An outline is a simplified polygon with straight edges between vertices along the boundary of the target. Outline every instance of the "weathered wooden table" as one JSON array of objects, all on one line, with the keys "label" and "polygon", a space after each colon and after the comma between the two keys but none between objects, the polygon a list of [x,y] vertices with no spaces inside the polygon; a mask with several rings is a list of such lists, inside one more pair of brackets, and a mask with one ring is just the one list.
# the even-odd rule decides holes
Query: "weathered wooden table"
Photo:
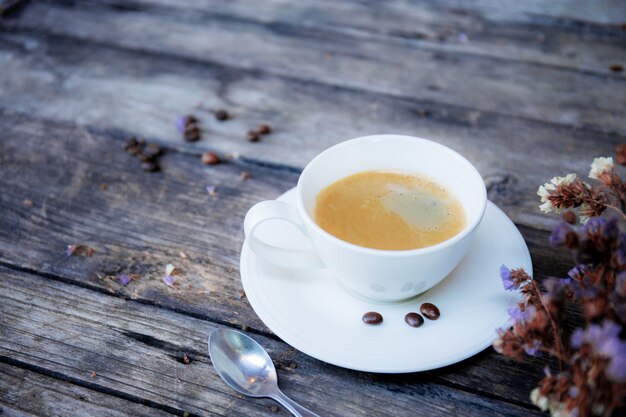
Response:
[{"label": "weathered wooden table", "polygon": [[[432,138],[465,154],[482,172],[491,198],[517,223],[531,250],[537,276],[565,273],[569,259],[548,249],[547,237],[556,220],[539,213],[536,187],[554,175],[570,172],[586,174],[592,157],[612,154],[615,145],[626,140],[626,47],[626,3],[620,0],[430,1],[151,0],[56,1],[20,3],[0,19],[0,415],[74,416],[171,415],[228,416],[287,415],[269,400],[250,400],[235,393],[218,378],[207,355],[206,340],[211,330],[222,327],[242,328],[271,351],[284,392],[321,414],[341,416],[538,415],[527,394],[542,374],[542,361],[509,362],[489,349],[461,363],[436,371],[405,375],[378,375],[339,369],[306,356],[276,338],[255,315],[242,292],[238,269],[244,213],[257,201],[274,198],[295,185],[300,170],[316,153],[342,140],[373,133],[394,132]],[[123,140],[135,135],[165,147],[160,173],[143,172],[137,160],[120,149]],[[174,124],[178,115],[192,113],[201,121],[202,140],[192,143],[183,141]],[[214,167],[201,164],[200,155],[206,150],[240,155]],[[165,265],[171,262],[186,272],[172,289],[162,282]],[[246,141],[246,131],[267,122],[275,131],[256,143]],[[84,244],[95,248],[94,256],[65,256],[68,244]],[[220,123],[208,109],[227,108],[233,118]],[[138,274],[128,286],[118,284],[118,275]],[[218,196],[208,195],[206,186],[216,185]],[[239,173],[248,172],[252,178],[242,181]]]}]

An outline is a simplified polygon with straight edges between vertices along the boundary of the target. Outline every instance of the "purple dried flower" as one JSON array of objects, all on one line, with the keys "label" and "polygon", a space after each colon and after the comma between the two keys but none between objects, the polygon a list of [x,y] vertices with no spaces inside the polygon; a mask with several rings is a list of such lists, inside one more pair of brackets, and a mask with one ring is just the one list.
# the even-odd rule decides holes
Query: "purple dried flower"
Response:
[{"label": "purple dried flower", "polygon": [[543,295],[549,299],[561,299],[565,294],[569,285],[571,284],[572,280],[571,278],[546,278],[543,283],[546,289],[546,293]]},{"label": "purple dried flower", "polygon": [[206,189],[210,196],[216,196],[217,194],[217,190],[216,186],[212,185],[210,185],[206,187]]},{"label": "purple dried flower", "polygon": [[581,280],[584,276],[588,268],[586,264],[581,264],[577,265],[569,271],[568,272],[568,276],[573,279],[577,280]]},{"label": "purple dried flower", "polygon": [[526,344],[524,345],[524,349],[527,354],[531,356],[539,357],[542,356],[542,352],[538,350],[541,346],[541,345],[540,341],[536,340],[535,339],[531,345]]},{"label": "purple dried flower", "polygon": [[616,293],[622,296],[626,296],[626,272],[621,272],[618,276],[617,274],[615,285],[615,289]]},{"label": "purple dried flower", "polygon": [[583,329],[579,328],[578,328],[576,329],[575,329],[571,336],[570,343],[571,341],[571,346],[576,349],[578,349],[582,346],[584,339],[584,333]]},{"label": "purple dried flower", "polygon": [[184,133],[186,129],[187,117],[188,116],[179,116],[176,121],[176,127],[177,129],[180,133]]},{"label": "purple dried flower", "polygon": [[131,281],[131,277],[128,275],[120,275],[119,277],[119,281],[120,285],[125,286],[127,286]]},{"label": "purple dried flower", "polygon": [[626,265],[626,233],[621,233],[623,234],[620,234],[617,240],[616,255],[617,260],[619,264],[624,265]]},{"label": "purple dried flower", "polygon": [[175,278],[171,275],[164,275],[162,279],[165,284],[169,286],[172,286],[175,282]]},{"label": "purple dried flower", "polygon": [[597,234],[601,234],[604,227],[607,221],[607,220],[601,217],[593,217],[584,225],[583,229],[584,233],[588,235]]},{"label": "purple dried flower", "polygon": [[516,322],[529,322],[534,316],[536,312],[536,308],[531,305],[526,306],[524,311],[521,310],[519,306],[516,305],[508,309],[507,311],[510,317]]},{"label": "purple dried flower", "polygon": [[77,248],[77,245],[73,245],[67,245],[66,252],[66,256],[68,256],[68,257],[73,255]]},{"label": "purple dried flower", "polygon": [[573,385],[569,387],[568,391],[568,395],[572,398],[577,398],[579,394],[580,390],[574,385]]},{"label": "purple dried flower", "polygon": [[621,383],[626,382],[626,349],[623,343],[622,348],[620,354],[612,358],[608,365],[606,369],[606,373],[608,377],[617,382]]},{"label": "purple dried flower", "polygon": [[595,353],[608,359],[609,361],[606,371],[607,376],[617,382],[626,382],[626,342],[619,338],[622,328],[619,324],[606,319],[601,325],[595,324],[591,324],[584,330],[580,329],[576,329],[571,336],[571,345],[576,349],[580,348],[583,343],[588,343],[592,348]]},{"label": "purple dried flower", "polygon": [[512,278],[511,277],[511,270],[507,267],[505,265],[501,265],[500,270],[500,276],[502,280],[503,284],[505,290],[510,291],[515,289],[515,284]]},{"label": "purple dried flower", "polygon": [[554,247],[565,244],[567,237],[568,233],[575,231],[566,221],[561,221],[555,228],[549,237],[549,243]]}]

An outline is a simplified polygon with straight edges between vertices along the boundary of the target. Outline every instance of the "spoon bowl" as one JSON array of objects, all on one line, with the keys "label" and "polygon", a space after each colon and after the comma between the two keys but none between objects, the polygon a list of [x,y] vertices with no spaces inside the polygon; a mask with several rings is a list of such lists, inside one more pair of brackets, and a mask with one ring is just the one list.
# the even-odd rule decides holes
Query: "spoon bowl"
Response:
[{"label": "spoon bowl", "polygon": [[209,340],[209,353],[214,366],[221,378],[230,386],[242,394],[254,397],[265,397],[273,391],[277,385],[277,374],[271,359],[265,350],[255,341],[242,333],[225,329],[218,329],[211,334]]},{"label": "spoon bowl", "polygon": [[314,413],[290,399],[279,390],[277,383],[277,374],[273,362],[263,347],[251,338],[240,332],[228,329],[219,329],[210,334],[208,344],[209,354],[214,367],[222,379],[231,387],[242,394],[253,397],[269,397],[279,402],[295,416],[306,417],[320,417]]}]

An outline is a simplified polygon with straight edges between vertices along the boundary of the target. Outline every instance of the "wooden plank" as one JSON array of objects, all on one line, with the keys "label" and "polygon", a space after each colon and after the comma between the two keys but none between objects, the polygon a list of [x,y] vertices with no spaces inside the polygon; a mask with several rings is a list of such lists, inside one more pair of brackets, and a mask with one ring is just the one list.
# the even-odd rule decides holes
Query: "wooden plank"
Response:
[{"label": "wooden plank", "polygon": [[[144,399],[150,402],[199,415],[224,416],[272,415],[269,400],[253,400],[244,398],[228,388],[219,379],[211,365],[206,350],[207,337],[217,326],[209,322],[110,296],[32,275],[0,268],[0,357],[47,369],[98,389]],[[541,415],[538,411],[446,387],[432,382],[426,374],[391,376],[352,372],[320,363],[270,338],[252,335],[266,348],[278,367],[280,385],[287,394],[323,415],[359,416],[388,415],[436,416],[457,414],[472,415],[516,416]],[[181,360],[183,353],[191,357],[191,363],[186,365]]]},{"label": "wooden plank", "polygon": [[[242,290],[238,272],[239,253],[243,240],[241,226],[246,209],[257,201],[275,197],[295,184],[298,173],[239,160],[209,168],[201,166],[196,155],[169,150],[162,159],[163,172],[152,174],[142,172],[135,160],[120,149],[118,141],[83,129],[49,123],[4,113],[0,117],[0,187],[6,191],[0,194],[0,263],[36,272],[54,279],[183,313],[187,315],[239,327],[245,325],[258,332],[270,334],[240,294]],[[528,403],[527,394],[541,371],[540,362],[511,363],[490,351],[451,370],[439,371],[434,375],[444,383],[467,387],[521,403]],[[569,258],[562,253],[555,253],[547,246],[547,232],[525,227],[521,229],[530,247],[537,276],[565,274]],[[180,286],[172,290],[161,281],[165,265],[171,261],[187,273],[179,278]],[[65,257],[65,245],[83,242],[96,248],[93,257]],[[97,275],[117,275],[127,272],[138,273],[141,277],[124,288],[111,279],[100,279]],[[211,198],[203,189],[208,184],[218,184],[218,199]],[[242,170],[250,172],[253,178],[244,182],[238,178]],[[508,198],[497,186],[495,197]],[[179,252],[184,252],[187,259],[182,259]],[[104,191],[100,184],[108,184]]]},{"label": "wooden plank", "polygon": [[[623,98],[626,87],[626,79],[623,74],[614,74],[604,65],[605,76],[505,59],[432,49],[422,49],[415,45],[405,46],[406,40],[391,42],[387,39],[366,38],[285,24],[264,25],[246,21],[205,17],[200,14],[169,9],[161,13],[128,12],[117,8],[105,8],[79,2],[71,7],[54,4],[34,3],[24,10],[19,20],[5,22],[2,26],[50,32],[100,43],[113,44],[134,50],[162,53],[203,62],[211,62],[305,80],[313,80],[336,86],[354,88],[401,97],[414,98],[481,111],[518,116],[565,125],[582,126],[601,131],[625,133],[626,129],[620,121],[626,113],[626,103]],[[584,43],[576,42],[579,48],[586,49]]]},{"label": "wooden plank", "polygon": [[[301,167],[325,148],[349,138],[380,132],[390,132],[420,136],[436,140],[462,153],[479,168],[491,191],[491,197],[518,223],[548,229],[556,221],[539,213],[536,192],[538,186],[552,177],[570,172],[587,175],[592,157],[613,154],[616,145],[625,140],[624,136],[568,128],[495,114],[332,87],[324,85],[261,75],[253,71],[243,71],[130,52],[101,46],[94,54],[94,46],[62,38],[5,33],[0,35],[0,65],[7,69],[0,74],[0,107],[37,117],[86,125],[93,131],[107,132],[120,138],[137,134],[197,155],[202,149],[239,153],[246,158]],[[196,113],[201,118],[204,140],[191,144],[184,143],[175,128],[175,117],[188,112]],[[245,132],[261,123],[268,123],[276,130],[259,144],[245,141]],[[212,108],[224,107],[233,113],[233,119],[222,123],[215,121],[211,114],[193,109],[199,101]]]},{"label": "wooden plank", "polygon": [[[167,412],[96,391],[24,369],[0,362],[0,415],[7,417],[33,415],[51,417],[84,416],[122,417],[127,416],[144,416],[148,415],[157,417],[174,415]],[[93,384],[92,380],[84,382],[89,385]]]},{"label": "wooden plank", "polygon": [[[626,44],[626,34],[620,24],[626,20],[626,7],[623,2],[594,2],[592,9],[599,14],[610,16],[613,24],[590,23],[584,18],[594,19],[594,14],[586,10],[586,15],[568,19],[564,4],[543,3],[543,8],[523,2],[507,2],[506,6],[500,7],[503,2],[492,4],[480,4],[486,2],[423,2],[389,1],[382,3],[350,1],[307,1],[272,0],[261,3],[250,0],[236,0],[225,2],[217,0],[136,0],[124,3],[126,10],[144,14],[166,14],[184,20],[194,13],[210,19],[244,20],[272,27],[282,25],[321,30],[341,36],[362,36],[363,42],[380,41],[386,37],[401,38],[404,47],[485,56],[508,60],[529,62],[574,69],[606,75],[610,66],[620,60]],[[575,5],[569,0],[569,8],[579,12],[590,8],[581,2]],[[116,0],[97,0],[101,4],[110,7],[118,7]]]},{"label": "wooden plank", "polygon": [[461,0],[428,0],[432,2],[442,3],[448,7],[457,7],[480,11],[494,18],[510,20],[523,19],[536,16],[547,16],[557,19],[566,19],[605,24],[621,25],[626,18],[626,6],[619,0],[596,0],[591,2],[584,0],[553,0],[548,2],[541,0],[526,0],[521,2],[513,0],[481,0],[469,2]]}]

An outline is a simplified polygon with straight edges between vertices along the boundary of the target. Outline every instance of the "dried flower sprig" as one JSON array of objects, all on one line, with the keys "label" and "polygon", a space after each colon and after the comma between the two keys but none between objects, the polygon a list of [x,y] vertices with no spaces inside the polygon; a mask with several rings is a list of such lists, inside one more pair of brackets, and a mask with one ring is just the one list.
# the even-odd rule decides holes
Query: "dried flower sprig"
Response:
[{"label": "dried flower sprig", "polygon": [[589,218],[601,215],[608,208],[614,209],[618,213],[625,217],[626,203],[626,186],[617,174],[611,157],[598,157],[592,163],[589,178],[599,181],[598,186],[593,186],[583,181],[574,174],[568,174],[563,177],[555,177],[549,182],[539,187],[537,192],[541,200],[540,210],[545,213],[555,212],[559,213],[564,209],[577,209],[580,216],[581,223],[585,223]]},{"label": "dried flower sprig", "polygon": [[[498,337],[493,345],[496,351],[508,357],[522,359],[524,355],[539,356],[544,354],[558,360],[558,371],[553,373],[547,365],[543,377],[531,394],[531,401],[541,409],[559,417],[577,417],[622,415],[626,406],[626,273],[626,233],[621,232],[617,217],[608,219],[597,217],[609,207],[626,218],[624,183],[615,170],[612,158],[596,158],[592,163],[589,177],[598,181],[601,186],[592,186],[582,181],[573,174],[553,178],[551,182],[540,187],[538,193],[542,200],[541,211],[548,212],[576,208],[585,226],[575,226],[577,215],[571,210],[563,212],[563,219],[548,238],[552,247],[563,247],[571,253],[575,265],[564,278],[549,277],[538,282],[522,269],[510,269],[504,265],[499,269],[504,289],[521,293],[523,300],[508,311],[510,318],[510,327],[498,330]],[[572,305],[582,315],[582,324],[573,330],[564,323],[571,318],[566,315],[566,304]],[[618,147],[618,160],[626,160],[620,156]]]}]

